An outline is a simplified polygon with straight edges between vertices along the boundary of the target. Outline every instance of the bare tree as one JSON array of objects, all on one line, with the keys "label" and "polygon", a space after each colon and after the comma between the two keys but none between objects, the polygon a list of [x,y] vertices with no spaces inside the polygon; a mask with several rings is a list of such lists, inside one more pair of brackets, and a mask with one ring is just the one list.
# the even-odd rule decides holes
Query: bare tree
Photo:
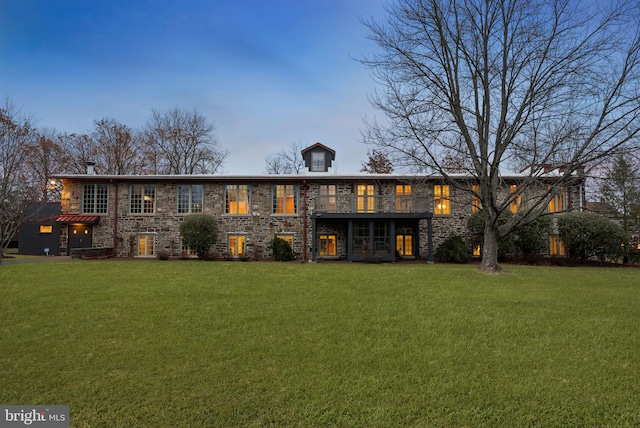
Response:
[{"label": "bare tree", "polygon": [[302,157],[302,145],[299,141],[298,143],[291,143],[288,148],[282,148],[276,155],[265,157],[266,169],[266,174],[299,174],[303,172],[305,167],[304,159]]},{"label": "bare tree", "polygon": [[219,170],[228,155],[227,151],[222,151],[214,134],[215,127],[201,114],[195,110],[190,112],[178,109],[173,109],[165,112],[152,111],[152,116],[147,123],[144,129],[144,135],[146,146],[147,160],[153,169],[152,173],[175,174],[197,174],[214,173]]},{"label": "bare tree", "polygon": [[[616,2],[612,10],[602,10],[599,2],[586,3],[570,0],[457,0],[399,0],[387,9],[389,16],[385,22],[364,22],[380,51],[362,60],[384,89],[372,96],[372,104],[386,116],[385,123],[370,123],[365,131],[365,141],[378,145],[393,156],[394,165],[440,175],[453,186],[463,185],[450,177],[452,159],[457,171],[463,169],[480,185],[475,193],[469,186],[460,189],[476,194],[486,214],[481,270],[500,271],[497,261],[498,240],[540,215],[558,187],[572,184],[579,172],[592,161],[609,155],[623,146],[637,143],[640,108],[639,99],[640,44],[638,21],[640,15],[636,2]],[[503,224],[498,221],[501,212],[509,209],[510,203],[531,187],[546,190],[542,192],[529,192],[530,199],[524,212]],[[502,198],[503,173],[527,165],[528,169],[514,196]],[[539,182],[550,164],[560,164],[567,168],[551,181]]]},{"label": "bare tree", "polygon": [[37,190],[29,187],[30,182],[27,168],[24,167],[29,147],[33,144],[34,132],[30,118],[25,116],[8,101],[4,105],[0,110],[0,259],[21,224],[24,220],[27,206],[37,199]]},{"label": "bare tree", "polygon": [[51,129],[45,129],[34,132],[33,142],[26,148],[25,167],[27,168],[30,186],[38,190],[38,195],[37,199],[42,201],[59,200],[61,190],[55,181],[52,181],[51,175],[65,171],[64,161],[66,157],[64,151],[57,142],[57,134],[55,130]]},{"label": "bare tree", "polygon": [[120,175],[135,174],[139,174],[143,173],[143,146],[139,135],[133,130],[126,125],[119,123],[114,118],[102,118],[104,119],[94,121],[94,130],[91,136],[94,140],[97,153],[97,157],[93,161],[97,163],[96,169],[104,174]]},{"label": "bare tree", "polygon": [[385,154],[375,149],[371,149],[373,150],[368,151],[368,160],[362,165],[361,172],[373,173],[380,174],[391,174],[394,170],[393,166],[391,162]]},{"label": "bare tree", "polygon": [[61,169],[58,173],[85,174],[87,170],[87,162],[95,162],[99,155],[99,149],[96,141],[86,134],[73,134],[62,133],[56,135],[55,140],[62,151],[62,156]]}]

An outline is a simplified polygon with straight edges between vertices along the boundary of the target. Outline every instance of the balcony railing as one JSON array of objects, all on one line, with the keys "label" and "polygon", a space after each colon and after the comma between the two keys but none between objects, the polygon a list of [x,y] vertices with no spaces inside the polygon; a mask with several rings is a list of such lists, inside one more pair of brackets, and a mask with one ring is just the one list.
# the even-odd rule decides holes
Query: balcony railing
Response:
[{"label": "balcony railing", "polygon": [[349,195],[322,195],[315,197],[313,203],[314,213],[424,213],[432,211],[432,198],[428,196],[374,195],[376,196],[367,196],[351,194]]}]

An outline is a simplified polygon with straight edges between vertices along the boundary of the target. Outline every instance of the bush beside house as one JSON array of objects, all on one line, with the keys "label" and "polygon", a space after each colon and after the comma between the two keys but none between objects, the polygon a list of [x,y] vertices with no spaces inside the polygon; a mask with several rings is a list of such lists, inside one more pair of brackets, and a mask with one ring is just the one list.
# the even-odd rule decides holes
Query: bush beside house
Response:
[{"label": "bush beside house", "polygon": [[619,261],[623,255],[623,245],[628,239],[622,228],[608,219],[597,214],[585,212],[573,212],[564,215],[558,219],[558,231],[570,256],[583,260],[596,257],[601,261]]},{"label": "bush beside house", "polygon": [[194,214],[186,217],[180,225],[180,234],[184,245],[196,251],[198,259],[202,260],[206,258],[210,248],[216,243],[218,231],[217,222],[214,216],[204,214]]}]

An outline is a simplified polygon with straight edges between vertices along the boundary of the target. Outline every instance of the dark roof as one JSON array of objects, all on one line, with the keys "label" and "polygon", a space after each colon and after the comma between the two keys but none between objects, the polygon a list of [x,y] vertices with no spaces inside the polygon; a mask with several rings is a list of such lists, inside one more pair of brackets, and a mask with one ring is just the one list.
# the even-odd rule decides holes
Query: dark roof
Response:
[{"label": "dark roof", "polygon": [[26,215],[26,223],[37,223],[43,221],[51,220],[60,215],[61,209],[61,202],[44,202],[31,205],[27,208]]},{"label": "dark roof", "polygon": [[335,158],[335,151],[332,149],[318,142],[302,150],[301,152],[303,155],[307,152],[312,150],[316,148],[320,148],[327,151],[331,153],[334,158]]}]

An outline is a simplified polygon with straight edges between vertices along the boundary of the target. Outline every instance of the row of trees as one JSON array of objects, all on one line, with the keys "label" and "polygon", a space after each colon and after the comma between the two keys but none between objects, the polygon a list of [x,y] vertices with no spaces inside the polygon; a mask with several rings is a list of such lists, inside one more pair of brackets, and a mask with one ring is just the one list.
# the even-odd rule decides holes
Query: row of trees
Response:
[{"label": "row of trees", "polygon": [[137,174],[185,174],[214,173],[220,169],[228,155],[228,151],[222,150],[215,134],[215,127],[205,116],[195,110],[191,111],[176,109],[165,111],[153,110],[151,116],[142,129],[134,129],[111,118],[95,119],[93,129],[84,134],[71,134],[50,129],[39,129],[35,127],[33,119],[18,109],[8,99],[0,109],[0,253],[6,248],[24,218],[27,206],[33,203],[58,199],[59,189],[49,181],[53,174],[75,173],[82,174],[86,172],[87,162],[95,162],[96,173],[114,175]]}]

